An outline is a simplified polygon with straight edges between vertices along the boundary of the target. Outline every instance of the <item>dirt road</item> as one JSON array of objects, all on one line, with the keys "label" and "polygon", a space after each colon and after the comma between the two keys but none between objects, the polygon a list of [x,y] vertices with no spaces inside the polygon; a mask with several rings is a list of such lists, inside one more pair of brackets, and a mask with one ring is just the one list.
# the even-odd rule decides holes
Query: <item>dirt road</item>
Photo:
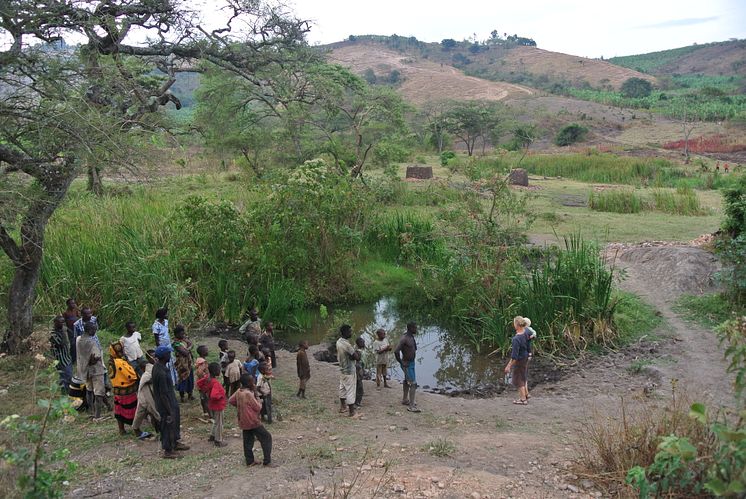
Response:
[{"label": "dirt road", "polygon": [[[460,399],[431,394],[420,394],[421,415],[408,413],[400,403],[400,387],[378,390],[372,382],[365,381],[364,417],[354,421],[337,413],[337,366],[312,360],[312,376],[308,388],[309,401],[295,400],[295,358],[290,352],[280,352],[274,399],[282,420],[269,426],[274,438],[273,468],[245,468],[242,464],[242,445],[232,408],[226,414],[229,447],[220,450],[208,445],[209,425],[199,422],[198,402],[184,405],[183,437],[192,447],[183,460],[167,462],[158,458],[158,443],[112,437],[113,444],[90,450],[78,459],[121,462],[102,478],[70,489],[74,497],[119,496],[131,493],[160,496],[167,493],[187,497],[302,497],[342,497],[348,491],[350,497],[601,497],[594,483],[576,478],[569,469],[575,450],[578,428],[596,411],[615,414],[622,396],[640,403],[662,404],[667,380],[676,377],[688,392],[701,391],[724,401],[729,390],[714,393],[705,385],[701,370],[707,368],[708,380],[725,372],[713,334],[680,321],[671,310],[671,303],[682,290],[683,275],[694,267],[680,263],[694,261],[702,273],[711,273],[715,267],[710,258],[699,249],[632,249],[622,252],[619,259],[629,274],[622,287],[640,294],[660,309],[667,322],[668,340],[642,342],[623,351],[584,361],[565,380],[535,387],[529,407],[512,405],[515,391],[490,399]],[[627,368],[640,357],[671,360],[657,363],[648,375],[632,374]],[[658,396],[643,397],[643,390],[653,381],[659,385]]]}]

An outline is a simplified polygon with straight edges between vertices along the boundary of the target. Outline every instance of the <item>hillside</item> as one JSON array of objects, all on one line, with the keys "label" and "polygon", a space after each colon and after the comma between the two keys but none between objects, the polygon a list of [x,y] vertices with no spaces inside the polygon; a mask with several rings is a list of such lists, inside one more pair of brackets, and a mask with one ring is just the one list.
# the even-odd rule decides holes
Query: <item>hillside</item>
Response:
[{"label": "hillside", "polygon": [[446,99],[473,100],[502,100],[507,98],[530,96],[534,94],[534,90],[514,84],[490,81],[466,75],[461,71],[449,65],[436,63],[432,61],[393,50],[372,42],[341,44],[330,52],[328,56],[329,60],[350,68],[355,72],[361,74],[370,69],[379,78],[388,78],[392,71],[397,71],[402,82],[398,87],[399,93],[408,101],[416,105],[431,101]]},{"label": "hillside", "polygon": [[377,36],[367,35],[326,46],[335,53],[343,51],[346,59],[360,60],[368,57],[365,52],[373,50],[383,50],[397,53],[399,58],[421,61],[430,61],[436,65],[451,66],[461,70],[466,74],[493,81],[521,84],[552,91],[566,87],[584,88],[589,86],[600,89],[617,90],[626,79],[633,77],[644,78],[656,84],[656,77],[604,61],[548,51],[534,47],[507,43],[492,44],[465,42],[454,42],[450,44],[421,42],[415,38]]},{"label": "hillside", "polygon": [[668,50],[630,56],[616,57],[608,60],[612,63],[649,74],[658,76],[678,74],[685,75],[701,74],[712,76],[721,76],[746,75],[746,40],[733,40],[725,42],[718,42],[700,45],[695,45]]}]

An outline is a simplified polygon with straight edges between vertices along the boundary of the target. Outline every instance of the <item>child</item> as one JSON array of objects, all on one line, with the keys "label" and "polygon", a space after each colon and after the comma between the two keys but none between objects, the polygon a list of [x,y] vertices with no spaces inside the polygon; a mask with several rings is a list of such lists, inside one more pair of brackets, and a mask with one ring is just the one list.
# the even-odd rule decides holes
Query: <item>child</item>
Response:
[{"label": "child", "polygon": [[180,395],[181,404],[185,402],[185,394],[188,395],[188,401],[194,400],[193,394],[194,386],[194,375],[193,366],[192,343],[188,338],[183,325],[177,325],[174,330],[175,341],[173,343],[173,347],[175,354],[174,366],[177,373],[177,381],[176,388]]},{"label": "child", "polygon": [[276,368],[277,366],[275,349],[273,333],[273,322],[268,322],[265,329],[262,333],[259,339],[259,343],[261,347],[262,352],[268,349],[269,353],[267,355],[265,352],[265,357],[271,360],[271,367]]},{"label": "child", "polygon": [[268,364],[265,362],[260,363],[258,368],[259,372],[256,383],[256,389],[257,395],[262,401],[261,415],[263,420],[266,417],[267,424],[272,424],[273,420],[272,415],[272,392],[270,380],[271,378],[268,372]]},{"label": "child", "polygon": [[261,351],[261,355],[262,355],[266,364],[267,372],[268,376],[272,376],[272,369],[273,367],[271,361],[271,353],[269,349],[262,349]]},{"label": "child", "polygon": [[143,373],[140,367],[143,363],[144,359],[144,355],[140,345],[142,338],[140,333],[136,330],[135,323],[131,321],[125,324],[126,332],[120,339],[124,350],[124,358],[131,366],[134,369],[138,376],[142,376]]},{"label": "child", "polygon": [[52,354],[54,358],[57,362],[56,366],[59,376],[59,384],[63,394],[68,394],[70,384],[72,377],[72,361],[70,349],[69,339],[65,330],[65,318],[60,315],[54,318],[54,328],[49,337]]},{"label": "child", "polygon": [[108,374],[112,384],[112,388],[114,395],[114,412],[118,425],[120,435],[126,435],[125,425],[133,426],[133,422],[137,411],[137,398],[139,377],[132,366],[125,358],[123,345],[120,340],[111,344],[109,348],[110,359],[108,365]]},{"label": "child", "polygon": [[[204,345],[199,345],[197,348],[198,357],[195,362],[195,375],[198,387],[199,387],[199,381],[204,378],[209,378],[208,363],[206,359],[209,354],[208,346]],[[203,412],[203,417],[209,417],[208,400],[207,395],[200,389],[200,401]]]},{"label": "child", "polygon": [[156,432],[159,432],[160,415],[156,408],[152,388],[152,371],[155,360],[155,350],[148,350],[146,357],[147,361],[143,367],[143,374],[140,380],[136,413],[134,419],[132,427],[134,434],[141,440],[152,437],[151,433],[141,431],[141,425],[145,418],[149,416],[152,424]]},{"label": "child", "polygon": [[224,389],[228,392],[229,387],[229,383],[226,374],[226,369],[228,362],[228,343],[226,339],[222,339],[218,341],[219,355],[219,362],[221,365],[221,369],[223,377],[223,383]]},{"label": "child", "polygon": [[365,339],[361,336],[356,339],[356,349],[359,353],[355,366],[356,366],[356,389],[355,406],[359,409],[361,406],[364,393],[363,386],[363,380],[364,370],[362,358],[363,352],[365,348]]},{"label": "child", "polygon": [[243,446],[246,465],[253,466],[257,464],[254,459],[253,450],[254,438],[258,439],[261,445],[263,453],[263,464],[268,467],[271,463],[272,439],[270,434],[261,423],[259,416],[261,409],[261,404],[255,397],[254,391],[255,387],[253,378],[245,372],[240,378],[241,389],[230,397],[229,403],[237,408],[238,424],[243,434]]},{"label": "child", "polygon": [[101,404],[109,405],[106,399],[105,382],[106,370],[103,363],[103,354],[98,342],[95,337],[97,330],[95,323],[89,322],[84,323],[83,330],[83,335],[77,337],[76,342],[78,375],[80,379],[85,380],[87,405],[94,410],[93,421],[101,421]]},{"label": "child", "polygon": [[259,363],[263,360],[263,356],[258,352],[258,347],[255,345],[249,345],[249,356],[246,360],[243,365],[244,371],[248,373],[253,376],[256,382],[258,372],[258,367]]},{"label": "child", "polygon": [[236,392],[240,387],[240,379],[243,367],[240,361],[235,358],[236,354],[234,350],[228,350],[228,363],[226,367],[225,375],[228,380],[228,392],[229,396]]},{"label": "child", "polygon": [[528,383],[527,379],[528,369],[528,364],[533,359],[532,344],[533,340],[535,339],[537,335],[535,330],[531,326],[531,321],[527,316],[524,320],[526,324],[525,329],[525,333],[527,336],[527,341],[528,359],[526,369],[526,384],[525,382],[526,397],[527,401],[530,397],[528,390]]},{"label": "child", "polygon": [[221,368],[219,363],[210,363],[208,367],[209,376],[201,378],[197,381],[197,386],[201,393],[205,394],[208,400],[208,407],[213,423],[211,434],[208,441],[214,442],[215,447],[224,447],[228,444],[223,440],[223,416],[227,401],[226,393],[218,379],[221,373]]},{"label": "child", "polygon": [[299,388],[296,397],[306,399],[305,395],[306,385],[311,376],[310,367],[306,351],[308,348],[308,342],[304,340],[298,343],[299,348],[296,359],[297,367],[297,372],[299,379]]},{"label": "child", "polygon": [[391,388],[391,386],[387,384],[387,373],[390,360],[390,353],[392,349],[386,336],[386,331],[383,329],[378,329],[376,332],[377,339],[373,342],[372,347],[373,351],[377,354],[376,365],[376,383],[378,389],[380,387],[382,379],[384,387]]}]

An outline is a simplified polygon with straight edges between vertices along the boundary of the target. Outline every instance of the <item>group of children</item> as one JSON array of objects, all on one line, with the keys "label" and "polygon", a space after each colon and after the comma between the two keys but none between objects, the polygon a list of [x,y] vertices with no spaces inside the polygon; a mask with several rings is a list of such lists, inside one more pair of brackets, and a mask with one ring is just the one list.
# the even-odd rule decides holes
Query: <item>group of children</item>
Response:
[{"label": "group of children", "polygon": [[272,367],[276,367],[272,325],[254,335],[249,343],[249,355],[244,363],[237,361],[226,340],[219,340],[219,362],[208,362],[209,348],[205,345],[198,345],[196,360],[193,351],[193,344],[182,325],[174,328],[174,342],[170,340],[167,309],[158,310],[152,329],[156,347],[143,352],[141,335],[133,322],[127,322],[123,336],[108,347],[109,359],[105,365],[103,351],[98,335],[98,323],[90,308],[79,310],[74,299],[69,299],[65,313],[55,318],[50,343],[63,391],[80,401],[79,410],[88,410],[93,421],[106,420],[101,415],[102,406],[112,409],[108,399],[111,394],[114,399],[113,411],[121,434],[126,434],[125,425],[132,427],[132,432],[140,439],[150,438],[153,434],[142,430],[142,423],[149,418],[155,431],[160,433],[165,458],[180,457],[175,451],[188,450],[188,446],[180,442],[180,416],[174,391],[179,392],[182,403],[194,399],[195,378],[204,417],[213,422],[209,439],[216,447],[224,447],[223,415],[228,403],[237,408],[238,422],[244,434],[244,452],[247,466],[255,465],[252,449],[255,437],[259,440],[263,450],[265,466],[271,463],[272,438],[261,422],[272,423]]}]

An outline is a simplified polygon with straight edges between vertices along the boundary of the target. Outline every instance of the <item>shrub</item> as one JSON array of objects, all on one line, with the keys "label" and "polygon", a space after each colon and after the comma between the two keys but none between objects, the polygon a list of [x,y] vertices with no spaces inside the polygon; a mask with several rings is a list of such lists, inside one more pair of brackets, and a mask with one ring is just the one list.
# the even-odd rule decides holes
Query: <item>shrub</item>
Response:
[{"label": "shrub", "polygon": [[456,158],[456,153],[452,151],[443,151],[440,156],[440,160],[441,166],[446,166],[448,165],[450,160]]},{"label": "shrub", "polygon": [[647,80],[641,78],[633,77],[623,82],[620,88],[622,95],[627,98],[643,98],[649,96],[652,91],[652,84]]},{"label": "shrub", "polygon": [[560,146],[567,146],[578,142],[583,141],[588,131],[586,127],[574,123],[564,127],[559,131],[554,140],[555,145]]}]

